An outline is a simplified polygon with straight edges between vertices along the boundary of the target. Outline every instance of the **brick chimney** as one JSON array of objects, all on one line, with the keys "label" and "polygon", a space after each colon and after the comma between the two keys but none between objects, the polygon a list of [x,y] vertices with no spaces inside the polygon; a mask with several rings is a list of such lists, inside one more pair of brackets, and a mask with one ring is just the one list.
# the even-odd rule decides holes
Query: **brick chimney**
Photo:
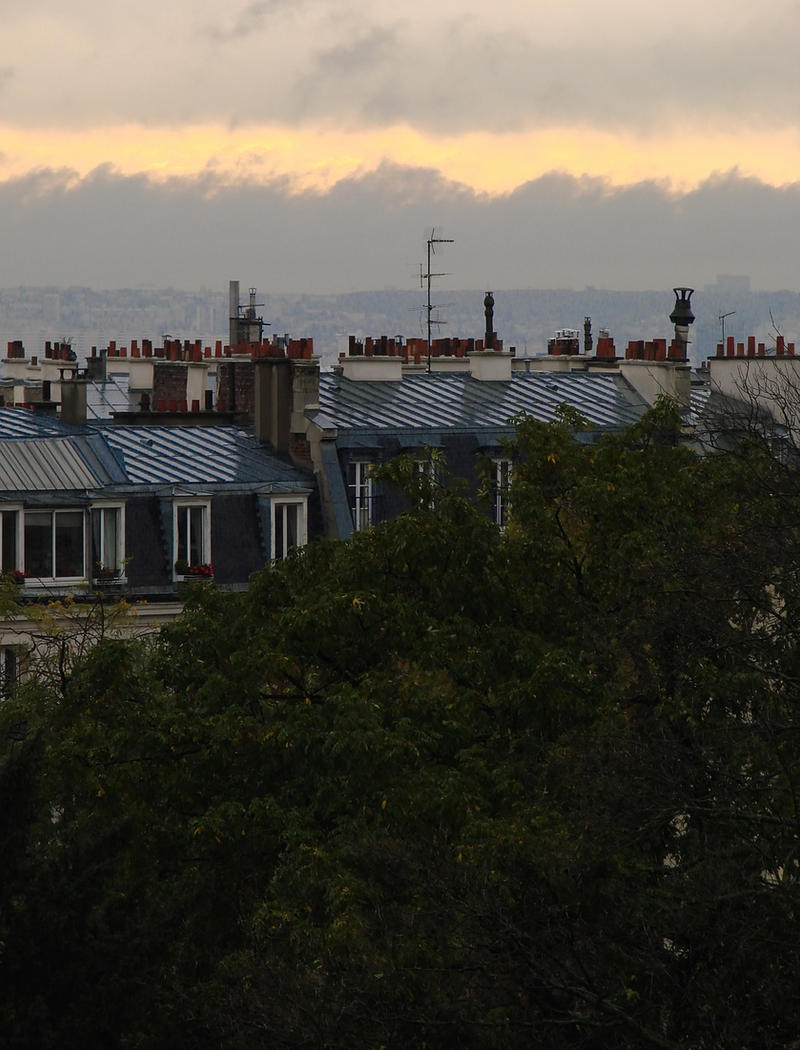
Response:
[{"label": "brick chimney", "polygon": [[152,403],[156,405],[162,402],[168,404],[172,402],[180,403],[187,400],[187,368],[182,362],[171,362],[159,360],[153,365],[152,396]]}]

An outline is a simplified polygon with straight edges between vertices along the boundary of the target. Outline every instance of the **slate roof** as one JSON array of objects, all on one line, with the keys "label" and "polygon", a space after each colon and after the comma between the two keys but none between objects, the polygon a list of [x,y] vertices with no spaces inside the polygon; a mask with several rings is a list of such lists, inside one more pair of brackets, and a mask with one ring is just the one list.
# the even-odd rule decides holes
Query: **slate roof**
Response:
[{"label": "slate roof", "polygon": [[355,381],[333,372],[320,374],[319,411],[316,422],[341,429],[392,430],[418,429],[464,431],[508,427],[514,416],[524,413],[540,421],[554,420],[559,405],[566,404],[578,410],[595,426],[606,428],[624,427],[640,418],[643,406],[617,376],[607,373],[513,372],[508,381],[480,381],[465,372],[406,374],[401,381]]}]

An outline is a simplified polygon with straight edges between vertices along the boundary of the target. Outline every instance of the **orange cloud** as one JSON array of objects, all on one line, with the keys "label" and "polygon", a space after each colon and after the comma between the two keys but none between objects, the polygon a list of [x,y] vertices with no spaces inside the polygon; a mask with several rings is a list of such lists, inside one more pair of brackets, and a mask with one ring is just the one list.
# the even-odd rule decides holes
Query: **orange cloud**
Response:
[{"label": "orange cloud", "polygon": [[99,166],[109,165],[122,175],[144,175],[156,180],[212,174],[219,183],[242,181],[264,183],[283,178],[292,192],[328,190],[340,180],[372,171],[385,162],[429,168],[480,193],[502,196],[527,181],[553,171],[604,178],[618,187],[654,179],[679,192],[693,188],[713,173],[736,169],[740,175],[755,177],[774,187],[795,182],[800,168],[800,137],[793,131],[766,134],[728,135],[642,139],[629,134],[612,134],[589,128],[572,127],[508,134],[473,133],[451,137],[427,135],[405,125],[377,132],[344,131],[328,127],[245,126],[232,128],[212,124],[178,128],[129,125],[83,131],[52,128],[47,131],[0,125],[0,182],[45,169],[69,169],[73,179],[82,179]]}]

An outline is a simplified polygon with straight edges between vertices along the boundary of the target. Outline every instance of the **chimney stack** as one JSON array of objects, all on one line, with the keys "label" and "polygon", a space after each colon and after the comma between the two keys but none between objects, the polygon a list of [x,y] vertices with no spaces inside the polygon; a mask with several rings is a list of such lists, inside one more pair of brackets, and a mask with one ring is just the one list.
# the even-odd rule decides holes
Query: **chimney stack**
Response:
[{"label": "chimney stack", "polygon": [[678,287],[673,289],[676,299],[670,318],[675,327],[675,339],[682,346],[684,360],[688,358],[689,328],[695,319],[691,306],[691,299],[694,289],[685,287]]},{"label": "chimney stack", "polygon": [[493,319],[494,299],[491,291],[487,291],[484,299],[485,317],[485,325],[484,348],[486,350],[494,349],[494,324]]},{"label": "chimney stack", "polygon": [[61,383],[61,418],[63,422],[75,425],[82,425],[86,423],[87,415],[87,381],[62,372]]},{"label": "chimney stack", "polygon": [[232,347],[238,345],[239,295],[239,280],[229,280],[229,337],[228,344]]}]

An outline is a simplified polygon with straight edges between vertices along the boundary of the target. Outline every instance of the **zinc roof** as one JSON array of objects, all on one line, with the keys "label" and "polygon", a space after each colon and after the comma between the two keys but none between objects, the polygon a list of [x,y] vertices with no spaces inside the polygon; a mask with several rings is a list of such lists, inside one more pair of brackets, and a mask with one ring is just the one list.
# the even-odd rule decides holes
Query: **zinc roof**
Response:
[{"label": "zinc roof", "polygon": [[0,440],[28,437],[60,436],[77,433],[76,428],[64,423],[59,420],[29,409],[6,407],[1,407],[0,412]]},{"label": "zinc roof", "polygon": [[0,408],[0,491],[14,492],[96,490],[100,488],[180,484],[265,486],[283,491],[310,491],[312,484],[304,473],[274,455],[250,435],[233,425],[187,426],[123,426],[98,422],[77,428],[26,409]]},{"label": "zinc roof", "polygon": [[87,385],[87,421],[111,419],[114,412],[127,410],[129,406],[129,377],[125,374],[111,374],[104,380],[92,380]]},{"label": "zinc roof", "polygon": [[320,417],[326,425],[345,429],[433,429],[473,430],[508,426],[513,417],[523,413],[543,422],[555,419],[558,407],[566,403],[581,412],[591,424],[600,427],[621,427],[637,421],[642,409],[625,396],[618,377],[605,373],[512,372],[510,380],[481,382],[467,373],[454,373],[406,374],[401,381],[355,381],[336,373],[322,373],[320,377]]},{"label": "zinc roof", "polygon": [[226,425],[200,426],[126,426],[99,427],[109,447],[119,459],[130,482],[134,484],[203,483],[209,484],[228,483],[277,484],[296,488],[311,487],[305,476],[295,468],[272,454],[252,437],[234,426]]},{"label": "zinc roof", "polygon": [[3,442],[0,453],[0,491],[31,491],[82,490],[106,484],[109,480],[102,470],[94,469],[82,454],[80,438],[64,438],[47,437],[39,439],[19,439]]}]

